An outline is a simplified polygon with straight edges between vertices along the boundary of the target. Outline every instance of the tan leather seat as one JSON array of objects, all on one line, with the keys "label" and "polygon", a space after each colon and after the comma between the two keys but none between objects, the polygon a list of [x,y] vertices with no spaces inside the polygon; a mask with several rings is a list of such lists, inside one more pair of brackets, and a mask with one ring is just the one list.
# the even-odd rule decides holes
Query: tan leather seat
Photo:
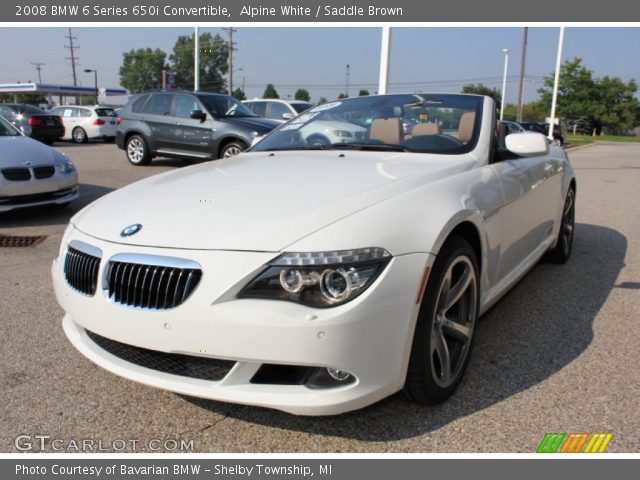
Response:
[{"label": "tan leather seat", "polygon": [[475,112],[466,112],[461,115],[459,123],[458,135],[458,139],[466,143],[470,141],[473,135],[473,131],[475,122]]},{"label": "tan leather seat", "polygon": [[369,135],[370,140],[378,140],[384,143],[391,144],[400,144],[402,140],[401,122],[399,117],[394,117],[390,118],[377,118],[373,120]]},{"label": "tan leather seat", "polygon": [[412,137],[427,135],[441,134],[442,130],[440,126],[433,122],[429,122],[425,123],[420,123],[414,126],[411,132]]}]

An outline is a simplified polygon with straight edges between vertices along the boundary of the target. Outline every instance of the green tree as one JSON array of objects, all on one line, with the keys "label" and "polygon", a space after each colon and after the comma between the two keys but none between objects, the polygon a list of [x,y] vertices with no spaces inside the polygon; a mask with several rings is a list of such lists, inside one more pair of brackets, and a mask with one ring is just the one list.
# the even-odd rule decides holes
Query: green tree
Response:
[{"label": "green tree", "polygon": [[162,82],[162,70],[167,68],[166,63],[166,53],[159,49],[141,48],[136,50],[132,50],[123,53],[123,57],[122,64],[119,70],[120,84],[131,93],[137,93],[151,89],[157,89],[161,88]]},{"label": "green tree", "polygon": [[233,90],[232,95],[232,96],[238,100],[246,100],[246,95],[244,91],[239,87]]},{"label": "green tree", "polygon": [[320,97],[317,103],[317,105],[321,105],[326,103],[329,101],[323,96],[321,97]]},{"label": "green tree", "polygon": [[37,106],[41,104],[48,103],[48,100],[45,96],[37,94],[30,93],[24,94],[17,94],[14,98],[14,94],[10,93],[0,93],[0,103],[14,103],[14,99],[18,101],[15,103],[22,103]]},{"label": "green tree", "polygon": [[348,95],[345,93],[340,93],[338,97],[338,99],[344,99],[348,98]]},{"label": "green tree", "polygon": [[481,83],[476,84],[468,84],[463,86],[461,92],[464,93],[470,94],[485,95],[493,98],[496,104],[500,105],[502,97],[501,93],[498,89],[489,87]]},{"label": "green tree", "polygon": [[[200,45],[200,84],[201,90],[215,92],[225,92],[224,76],[228,70],[227,62],[228,54],[227,44],[220,35],[207,32],[201,34],[199,39]],[[190,90],[194,88],[194,34],[187,36],[179,36],[173,48],[173,52],[170,56],[171,70],[177,74],[177,82],[178,88]]]},{"label": "green tree", "polygon": [[[594,126],[597,132],[604,128],[610,133],[622,133],[630,129],[635,125],[639,103],[636,97],[637,85],[633,79],[626,83],[617,77],[605,77],[598,79],[593,77],[593,72],[584,66],[581,58],[576,57],[572,60],[565,61],[561,67],[557,103],[557,116],[565,120],[579,120]],[[551,105],[554,75],[545,76],[545,85],[539,90],[541,107],[548,111]]]},{"label": "green tree", "polygon": [[360,89],[362,90],[359,90],[358,96],[368,96],[370,95],[369,91],[365,89]]},{"label": "green tree", "polygon": [[303,88],[299,88],[295,93],[294,97],[296,100],[309,101],[310,101],[310,96],[309,91]]},{"label": "green tree", "polygon": [[266,87],[262,96],[262,98],[269,99],[276,99],[280,98],[273,84],[269,83]]}]

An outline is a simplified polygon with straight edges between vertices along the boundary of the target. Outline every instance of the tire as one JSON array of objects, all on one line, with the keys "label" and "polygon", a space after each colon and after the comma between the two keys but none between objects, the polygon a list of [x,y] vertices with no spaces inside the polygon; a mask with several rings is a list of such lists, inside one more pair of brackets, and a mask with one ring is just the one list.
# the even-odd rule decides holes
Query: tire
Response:
[{"label": "tire", "polygon": [[141,135],[135,134],[128,138],[126,142],[125,150],[127,158],[132,165],[139,166],[149,165],[151,159],[148,148],[144,139]]},{"label": "tire", "polygon": [[306,144],[309,145],[316,146],[314,145],[321,146],[328,146],[332,143],[327,138],[321,135],[313,135],[306,139]]},{"label": "tire", "polygon": [[563,264],[569,260],[572,252],[573,239],[575,226],[575,191],[573,187],[570,187],[565,200],[561,224],[555,247],[547,252],[546,259],[552,263]]},{"label": "tire", "polygon": [[[423,405],[432,405],[442,402],[450,397],[458,386],[466,370],[473,344],[475,327],[478,318],[479,304],[479,273],[477,255],[469,243],[461,237],[455,236],[448,240],[440,250],[430,274],[421,305],[415,331],[405,385],[403,393],[410,400]],[[447,301],[447,294],[454,297]]]},{"label": "tire", "polygon": [[220,158],[228,158],[237,155],[247,149],[247,147],[244,143],[236,141],[232,141],[223,147],[220,153]]},{"label": "tire", "polygon": [[79,144],[88,142],[88,138],[86,133],[84,129],[80,127],[75,127],[72,132],[72,138],[74,142]]}]

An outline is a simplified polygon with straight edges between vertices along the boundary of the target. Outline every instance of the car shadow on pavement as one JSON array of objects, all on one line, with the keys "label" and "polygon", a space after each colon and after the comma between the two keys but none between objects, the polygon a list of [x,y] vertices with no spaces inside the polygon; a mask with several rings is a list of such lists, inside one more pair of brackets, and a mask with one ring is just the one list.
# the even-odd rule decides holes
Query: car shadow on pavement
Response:
[{"label": "car shadow on pavement", "polygon": [[5,229],[24,227],[59,225],[65,225],[73,215],[90,203],[99,198],[114,190],[115,189],[99,185],[80,183],[80,194],[79,198],[71,202],[67,207],[63,207],[52,205],[18,209],[3,213],[0,213],[0,228]]},{"label": "car shadow on pavement", "polygon": [[[494,307],[483,316],[477,327],[474,351],[464,379],[456,393],[445,403],[435,406],[421,406],[408,402],[399,393],[362,410],[330,417],[302,417],[260,408],[234,405],[182,396],[186,400],[204,409],[239,420],[282,429],[375,442],[400,440],[415,437],[438,429],[456,420],[480,411],[541,383],[579,357],[592,342],[594,321],[613,287],[624,262],[627,248],[627,238],[617,231],[601,226],[576,224],[573,258],[565,265],[539,264]],[[562,398],[563,392],[557,391],[558,400]]]}]

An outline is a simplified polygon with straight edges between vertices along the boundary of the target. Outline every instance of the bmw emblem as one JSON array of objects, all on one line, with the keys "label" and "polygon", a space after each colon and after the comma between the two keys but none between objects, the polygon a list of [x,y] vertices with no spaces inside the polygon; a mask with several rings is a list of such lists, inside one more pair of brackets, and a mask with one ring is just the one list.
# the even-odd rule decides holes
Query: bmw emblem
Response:
[{"label": "bmw emblem", "polygon": [[129,226],[128,226],[121,231],[120,234],[123,237],[128,237],[133,235],[140,231],[142,229],[142,225],[140,224],[134,224]]}]

